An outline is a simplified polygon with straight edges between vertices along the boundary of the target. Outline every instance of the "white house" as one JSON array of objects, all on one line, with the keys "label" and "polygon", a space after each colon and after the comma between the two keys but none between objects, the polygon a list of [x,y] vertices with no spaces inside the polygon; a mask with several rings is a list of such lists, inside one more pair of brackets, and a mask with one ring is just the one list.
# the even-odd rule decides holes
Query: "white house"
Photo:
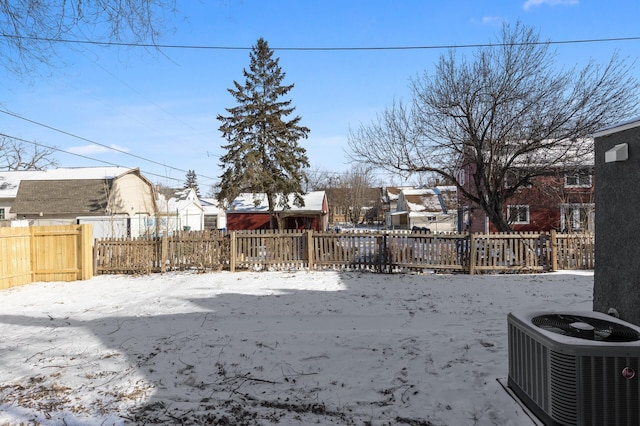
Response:
[{"label": "white house", "polygon": [[388,213],[386,219],[386,226],[392,229],[412,229],[416,228],[427,229],[433,232],[451,232],[456,230],[457,225],[456,192],[456,187],[443,186],[426,189],[402,189],[397,200],[396,210]]},{"label": "white house", "polygon": [[204,229],[204,209],[194,189],[190,188],[184,189],[173,189],[156,192],[156,202],[158,207],[157,220],[159,220],[158,231],[161,233],[167,232],[169,234],[176,231],[200,231]]}]

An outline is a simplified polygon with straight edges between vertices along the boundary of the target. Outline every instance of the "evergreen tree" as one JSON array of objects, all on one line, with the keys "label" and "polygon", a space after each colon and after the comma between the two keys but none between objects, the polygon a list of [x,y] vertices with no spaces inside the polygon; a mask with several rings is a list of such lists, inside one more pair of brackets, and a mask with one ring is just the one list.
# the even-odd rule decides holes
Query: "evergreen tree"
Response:
[{"label": "evergreen tree", "polygon": [[195,192],[199,199],[200,197],[199,186],[198,186],[196,174],[194,170],[188,170],[184,186],[183,189],[192,188]]},{"label": "evergreen tree", "polygon": [[267,198],[272,230],[274,226],[274,212],[276,207],[289,208],[288,198],[293,194],[293,205],[303,206],[303,185],[305,181],[304,168],[308,168],[309,164],[305,149],[298,145],[298,140],[307,137],[310,130],[300,125],[301,117],[288,118],[296,110],[291,105],[291,100],[281,100],[295,85],[282,85],[285,75],[280,66],[278,58],[273,58],[273,52],[262,37],[251,50],[249,70],[243,69],[245,80],[244,86],[234,80],[234,88],[228,89],[229,93],[235,98],[237,105],[226,109],[228,116],[218,115],[217,119],[222,123],[219,129],[228,143],[221,147],[227,151],[220,159],[223,171],[218,200],[232,202],[241,192],[265,193]]}]

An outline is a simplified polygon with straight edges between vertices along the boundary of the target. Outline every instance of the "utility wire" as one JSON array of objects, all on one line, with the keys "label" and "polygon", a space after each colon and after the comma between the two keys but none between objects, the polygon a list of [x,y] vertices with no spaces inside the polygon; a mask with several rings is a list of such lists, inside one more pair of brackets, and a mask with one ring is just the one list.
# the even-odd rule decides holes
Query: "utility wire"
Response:
[{"label": "utility wire", "polygon": [[[480,43],[456,45],[455,44],[443,45],[403,46],[346,47],[269,47],[273,50],[288,51],[374,51],[397,50],[422,50],[468,48],[516,46],[525,45],[551,45],[631,41],[636,41],[640,40],[640,36],[626,37],[548,41],[529,42],[517,43]],[[234,50],[252,50],[254,47],[228,46],[198,45],[164,44],[132,43],[84,40],[77,40],[57,38],[47,38],[0,33],[0,37],[9,38],[19,40],[26,40],[53,43],[60,43],[83,44],[105,46],[134,47],[166,49]]]},{"label": "utility wire", "polygon": [[[132,169],[132,167],[124,166],[123,165],[114,163],[84,155],[68,151],[63,149],[37,142],[28,140],[14,136],[3,133],[0,133],[0,137],[3,137],[38,146],[46,148],[51,150],[56,151],[101,163],[117,167],[121,167],[125,168]],[[177,178],[172,178],[168,176],[162,175],[147,171],[141,170],[144,174],[177,181],[183,181]]]},{"label": "utility wire", "polygon": [[[188,171],[161,163],[135,154],[94,141],[57,128],[23,117],[16,113],[2,109],[0,109],[0,112],[45,128],[85,141],[129,156],[155,164],[167,168],[185,173],[188,173]],[[201,175],[201,177],[215,181],[217,179],[207,176]]]}]

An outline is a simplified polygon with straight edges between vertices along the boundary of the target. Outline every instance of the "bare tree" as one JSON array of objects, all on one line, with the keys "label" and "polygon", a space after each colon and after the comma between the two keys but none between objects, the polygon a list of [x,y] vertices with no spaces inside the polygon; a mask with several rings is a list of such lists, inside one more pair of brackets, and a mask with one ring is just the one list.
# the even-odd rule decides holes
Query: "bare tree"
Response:
[{"label": "bare tree", "polygon": [[349,219],[354,224],[360,223],[363,219],[365,214],[365,209],[374,208],[375,203],[380,201],[378,196],[371,195],[375,192],[375,186],[372,192],[373,178],[372,168],[362,165],[355,165],[348,171],[342,180],[346,190],[344,202],[349,212]]},{"label": "bare tree", "polygon": [[[471,60],[458,56],[454,49],[441,56],[432,75],[425,73],[411,80],[412,103],[395,102],[368,125],[364,125],[349,134],[350,157],[355,161],[363,162],[400,174],[432,172],[455,184],[464,197],[481,208],[500,232],[510,230],[504,204],[520,187],[529,185],[532,179],[567,166],[574,166],[593,154],[593,146],[584,139],[598,129],[638,113],[639,83],[631,74],[632,66],[614,54],[610,61],[603,65],[591,61],[582,69],[565,69],[556,66],[556,56],[532,29],[518,23],[503,26],[500,39],[494,46],[479,48]],[[504,181],[508,171],[519,169],[519,179],[506,188]],[[471,172],[469,176],[458,173],[464,166]]]},{"label": "bare tree", "polygon": [[331,183],[335,178],[336,173],[328,171],[324,169],[305,169],[305,181],[303,184],[304,191],[307,192],[321,190],[327,190],[331,185]]},{"label": "bare tree", "polygon": [[10,138],[0,136],[0,170],[9,171],[32,170],[44,170],[50,167],[55,167],[57,164],[56,160],[53,158],[54,150],[35,143],[31,149],[26,144]]},{"label": "bare tree", "polygon": [[[376,186],[373,170],[369,167],[362,165],[355,165],[349,170],[339,175],[333,173],[324,175],[324,179],[318,181],[318,188],[326,190],[329,207],[329,221],[333,223],[340,222],[350,222],[356,225],[366,219],[372,221],[376,220],[381,212],[380,185]],[[374,217],[366,217],[368,213]]]},{"label": "bare tree", "polygon": [[175,0],[125,0],[115,2],[111,0],[78,1],[52,0],[48,1],[34,0],[2,0],[0,4],[0,27],[2,31],[0,38],[0,66],[12,71],[19,75],[27,74],[37,69],[42,65],[48,67],[54,64],[60,47],[70,45],[65,41],[76,40],[95,42],[113,41],[134,43],[144,41],[155,42],[164,24],[164,13],[174,13]]},{"label": "bare tree", "polygon": [[[71,45],[69,41],[81,41],[92,43],[111,41],[134,43],[148,41],[154,44],[164,25],[164,13],[175,13],[175,0],[123,0],[115,2],[110,0],[77,1],[55,0],[44,1],[38,0],[0,0],[0,52],[0,67],[5,69],[20,77],[27,76],[38,70],[50,68],[58,63],[58,54],[64,48]],[[0,144],[0,169],[11,170],[43,169],[56,165],[56,161],[52,158],[53,150],[34,143],[34,149],[27,149],[26,145],[11,139],[1,139]]]}]

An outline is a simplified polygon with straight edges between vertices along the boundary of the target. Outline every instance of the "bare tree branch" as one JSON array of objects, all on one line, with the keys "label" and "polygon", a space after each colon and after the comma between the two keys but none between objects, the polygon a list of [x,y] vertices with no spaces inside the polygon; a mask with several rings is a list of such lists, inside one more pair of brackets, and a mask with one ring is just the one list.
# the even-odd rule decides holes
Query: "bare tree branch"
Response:
[{"label": "bare tree branch", "polygon": [[34,170],[44,170],[48,168],[57,166],[57,161],[53,158],[54,150],[42,146],[38,144],[33,144],[33,148],[29,149],[26,144],[20,142],[6,137],[0,137],[0,170],[9,171]]},{"label": "bare tree branch", "polygon": [[[536,177],[593,160],[593,145],[588,136],[598,129],[638,114],[639,83],[631,74],[633,66],[615,55],[604,65],[591,62],[580,70],[559,68],[556,64],[556,56],[532,29],[519,23],[503,26],[498,45],[479,49],[471,60],[458,56],[454,49],[441,56],[432,74],[425,73],[411,80],[412,100],[410,106],[395,102],[373,121],[349,133],[350,159],[401,174],[432,172],[455,184],[465,197],[482,208],[499,230],[509,230],[504,209],[505,201],[520,187]],[[472,185],[463,186],[458,172],[464,164],[473,168]],[[519,170],[519,184],[505,189],[504,181],[507,171]]]},{"label": "bare tree branch", "polygon": [[74,39],[96,41],[125,41],[133,43],[150,40],[154,43],[165,25],[165,13],[171,14],[175,13],[175,0],[123,0],[119,1],[105,0],[82,1],[0,0],[0,51],[0,66],[13,72],[18,75],[29,74],[44,65],[49,67],[55,64],[61,46],[60,39]]}]

